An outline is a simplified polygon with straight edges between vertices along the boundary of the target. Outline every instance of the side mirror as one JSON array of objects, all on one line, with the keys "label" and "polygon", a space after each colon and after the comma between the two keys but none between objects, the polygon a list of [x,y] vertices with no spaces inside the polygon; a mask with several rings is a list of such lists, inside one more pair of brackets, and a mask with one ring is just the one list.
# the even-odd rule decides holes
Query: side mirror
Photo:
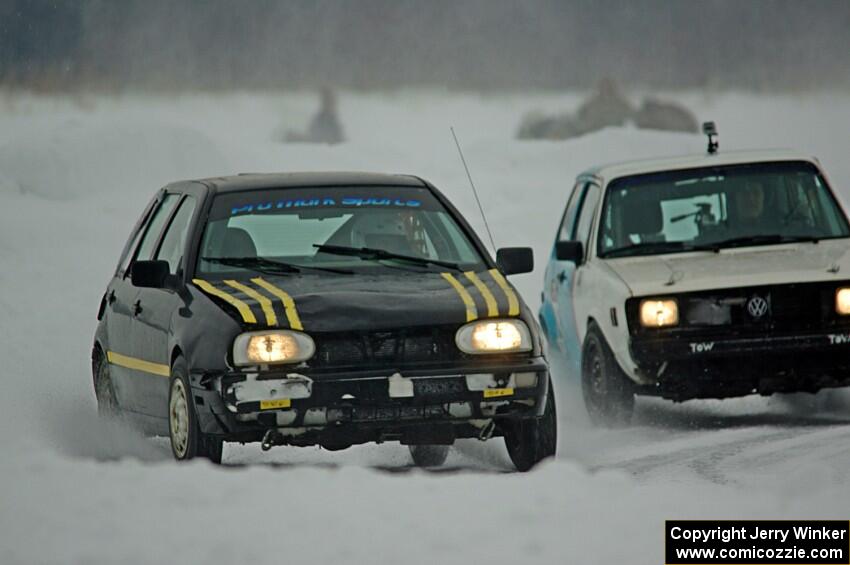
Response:
[{"label": "side mirror", "polygon": [[163,260],[153,260],[151,261],[136,261],[132,264],[131,271],[131,281],[133,286],[151,288],[165,288],[170,272],[168,262]]},{"label": "side mirror", "polygon": [[533,250],[528,247],[511,247],[509,248],[502,248],[497,250],[496,262],[500,270],[506,275],[519,274],[532,272],[534,268]]},{"label": "side mirror", "polygon": [[568,261],[579,264],[583,261],[584,255],[583,244],[579,241],[558,241],[556,243],[555,250],[556,258],[561,261]]}]

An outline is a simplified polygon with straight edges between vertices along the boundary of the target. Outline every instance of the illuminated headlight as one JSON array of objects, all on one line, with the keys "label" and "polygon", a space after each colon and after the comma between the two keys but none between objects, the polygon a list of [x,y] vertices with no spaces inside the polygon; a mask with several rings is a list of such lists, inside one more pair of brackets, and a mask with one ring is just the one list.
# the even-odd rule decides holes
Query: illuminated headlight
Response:
[{"label": "illuminated headlight", "polygon": [[640,321],[642,326],[647,327],[653,327],[657,328],[677,325],[679,321],[678,308],[676,300],[670,299],[647,299],[640,302]]},{"label": "illuminated headlight", "polygon": [[235,366],[279,364],[287,364],[305,361],[313,356],[315,352],[315,344],[311,337],[303,333],[286,330],[273,330],[242,333],[235,339],[233,355]]},{"label": "illuminated headlight", "polygon": [[850,288],[839,288],[836,292],[835,304],[836,312],[840,315],[850,315]]},{"label": "illuminated headlight", "polygon": [[459,329],[456,335],[456,343],[460,350],[469,354],[507,353],[528,351],[532,350],[532,344],[529,329],[523,321],[516,319],[494,319],[469,323]]}]

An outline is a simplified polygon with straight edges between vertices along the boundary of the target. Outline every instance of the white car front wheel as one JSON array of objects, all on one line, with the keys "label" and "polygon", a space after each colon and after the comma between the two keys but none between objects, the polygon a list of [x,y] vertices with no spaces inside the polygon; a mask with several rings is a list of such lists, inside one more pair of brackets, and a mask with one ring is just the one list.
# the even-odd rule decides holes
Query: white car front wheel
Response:
[{"label": "white car front wheel", "polygon": [[599,328],[595,324],[591,323],[582,348],[581,383],[584,402],[589,418],[593,424],[612,427],[627,425],[631,420],[634,408],[634,395],[632,383],[622,371]]}]

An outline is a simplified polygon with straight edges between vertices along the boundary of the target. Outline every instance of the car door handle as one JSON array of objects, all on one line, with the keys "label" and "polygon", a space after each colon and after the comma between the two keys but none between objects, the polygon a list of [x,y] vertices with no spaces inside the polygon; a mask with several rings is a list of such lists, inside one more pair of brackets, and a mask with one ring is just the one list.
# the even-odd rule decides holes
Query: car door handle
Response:
[{"label": "car door handle", "polygon": [[111,305],[115,302],[116,298],[115,297],[115,293],[114,289],[109,291],[106,298],[107,298],[107,302],[110,306]]},{"label": "car door handle", "polygon": [[139,315],[142,311],[143,310],[141,304],[140,300],[137,300],[133,305],[133,315],[134,317]]},{"label": "car door handle", "polygon": [[568,278],[565,271],[561,271],[556,277],[559,283],[563,284],[567,279]]}]

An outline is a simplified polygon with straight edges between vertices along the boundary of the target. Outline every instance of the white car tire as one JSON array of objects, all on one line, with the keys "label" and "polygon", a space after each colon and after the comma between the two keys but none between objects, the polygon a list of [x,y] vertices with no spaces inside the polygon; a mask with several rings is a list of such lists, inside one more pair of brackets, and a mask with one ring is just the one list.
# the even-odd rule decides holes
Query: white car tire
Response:
[{"label": "white car tire", "polygon": [[582,347],[581,378],[582,393],[588,416],[593,424],[608,427],[618,427],[628,425],[631,420],[634,408],[634,398],[633,385],[620,367],[601,332],[595,323],[591,323]]}]

